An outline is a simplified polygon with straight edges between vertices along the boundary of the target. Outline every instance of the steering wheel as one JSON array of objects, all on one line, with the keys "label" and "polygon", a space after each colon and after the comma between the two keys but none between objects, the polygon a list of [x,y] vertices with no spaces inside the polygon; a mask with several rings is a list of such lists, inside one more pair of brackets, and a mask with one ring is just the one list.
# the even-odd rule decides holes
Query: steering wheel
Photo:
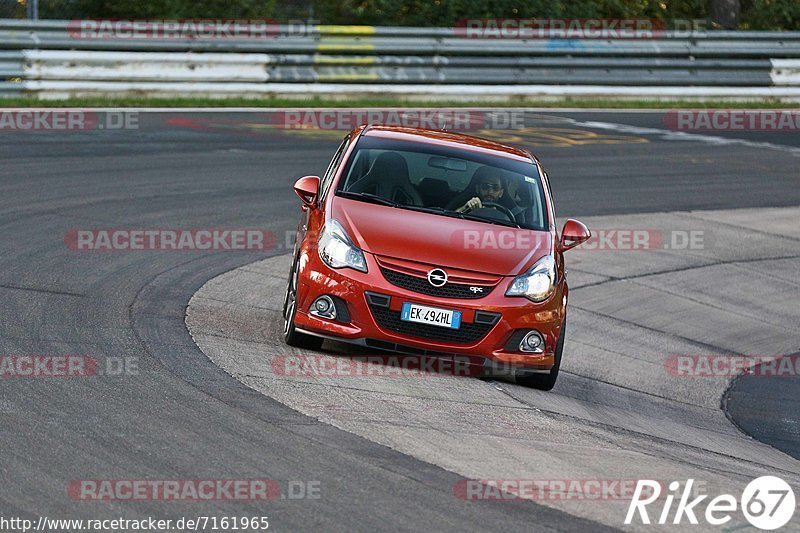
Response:
[{"label": "steering wheel", "polygon": [[512,212],[506,207],[498,203],[486,201],[482,202],[482,208],[492,208],[497,210],[507,217],[510,222],[517,222]]}]

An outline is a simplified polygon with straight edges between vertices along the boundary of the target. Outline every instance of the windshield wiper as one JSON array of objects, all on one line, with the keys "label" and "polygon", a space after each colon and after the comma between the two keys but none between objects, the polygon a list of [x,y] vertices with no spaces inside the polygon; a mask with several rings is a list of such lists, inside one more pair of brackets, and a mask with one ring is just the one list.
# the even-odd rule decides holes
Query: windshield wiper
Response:
[{"label": "windshield wiper", "polygon": [[518,228],[522,229],[522,226],[515,222],[510,221],[506,221],[481,217],[464,213],[459,213],[463,219],[482,222],[510,227]]},{"label": "windshield wiper", "polygon": [[400,207],[402,205],[392,200],[384,198],[374,194],[370,193],[347,191],[338,191],[337,195],[348,198],[355,199],[363,199],[370,202],[393,207]]},{"label": "windshield wiper", "polygon": [[443,208],[434,206],[424,207],[426,206],[420,206],[406,205],[402,207],[412,210],[436,214],[451,215],[462,219],[461,213]]}]

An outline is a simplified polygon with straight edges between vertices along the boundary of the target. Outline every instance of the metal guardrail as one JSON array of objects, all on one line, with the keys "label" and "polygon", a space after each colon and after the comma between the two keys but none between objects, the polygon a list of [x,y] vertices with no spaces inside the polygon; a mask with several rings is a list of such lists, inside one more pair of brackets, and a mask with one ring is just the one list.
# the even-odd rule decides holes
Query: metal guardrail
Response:
[{"label": "metal guardrail", "polygon": [[24,75],[23,60],[23,55],[21,51],[14,51],[8,52],[0,50],[0,97],[7,96],[18,96],[22,95],[23,85],[21,81]]},{"label": "metal guardrail", "polygon": [[730,93],[752,94],[761,87],[763,95],[795,94],[791,91],[775,91],[776,87],[800,87],[800,32],[739,32],[667,33],[647,40],[574,40],[558,39],[512,40],[465,38],[452,28],[402,28],[359,26],[312,26],[305,35],[285,35],[294,29],[287,26],[275,27],[275,36],[247,39],[181,37],[173,39],[74,39],[67,21],[27,21],[0,19],[0,81],[22,78],[21,89],[45,96],[49,91],[61,96],[72,93],[70,87],[83,94],[114,92],[189,92],[227,95],[272,94],[277,90],[318,92],[323,85],[363,92],[365,87],[393,87],[392,91],[424,93],[424,88],[450,86],[451,94],[464,87],[483,87],[488,96],[504,93],[518,94],[545,93],[580,93],[579,87],[602,87],[608,95],[629,93],[621,88],[696,87],[730,89]]},{"label": "metal guardrail", "polygon": [[0,96],[11,97],[17,97],[22,95],[22,89],[21,84],[18,83],[0,82]]},{"label": "metal guardrail", "polygon": [[24,74],[23,69],[23,56],[22,52],[6,52],[0,51],[0,81],[12,78],[22,78]]},{"label": "metal guardrail", "polygon": [[666,77],[672,85],[686,84],[727,86],[769,86],[772,82],[769,74],[771,66],[770,60],[698,60],[643,58],[623,59],[607,58],[585,59],[577,58],[565,62],[563,58],[423,57],[411,62],[405,57],[392,57],[249,54],[137,53],[130,52],[58,51],[39,50],[25,52],[26,79],[47,80],[78,79],[86,81],[202,81],[315,83],[320,82],[417,84],[421,83],[454,84],[479,83],[485,85],[568,84],[591,84],[599,81],[612,85],[630,85],[633,77],[638,85],[663,85]]}]

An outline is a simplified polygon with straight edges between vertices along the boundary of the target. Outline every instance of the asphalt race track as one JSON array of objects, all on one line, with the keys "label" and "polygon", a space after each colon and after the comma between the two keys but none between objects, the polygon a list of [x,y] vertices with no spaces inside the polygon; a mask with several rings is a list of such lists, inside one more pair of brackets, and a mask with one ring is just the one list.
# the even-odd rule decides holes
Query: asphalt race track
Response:
[{"label": "asphalt race track", "polygon": [[[771,473],[800,488],[799,378],[744,377],[729,388],[729,379],[673,376],[665,360],[674,355],[788,355],[800,353],[800,226],[800,144],[795,132],[679,135],[666,129],[660,113],[535,111],[526,130],[480,133],[533,149],[551,176],[559,219],[578,216],[593,228],[647,229],[662,235],[702,231],[702,246],[638,251],[576,250],[569,253],[571,312],[562,378],[551,393],[539,393],[505,381],[439,376],[429,379],[293,379],[274,375],[274,358],[295,354],[279,341],[279,308],[287,267],[287,243],[301,211],[290,184],[302,174],[322,174],[343,133],[271,130],[246,113],[141,113],[137,130],[0,132],[0,355],[87,355],[99,363],[94,376],[55,378],[9,377],[1,381],[0,509],[3,516],[75,518],[218,516],[266,516],[275,530],[550,530],[579,531],[621,528],[628,501],[465,501],[455,488],[466,479],[700,479],[711,494],[740,493],[750,479]],[[75,229],[263,229],[277,236],[269,251],[81,251],[70,248]],[[67,488],[82,480],[271,479],[280,484],[281,496],[269,501],[86,501]],[[349,349],[327,343],[324,352],[333,357]],[[727,527],[747,526],[740,513]],[[787,529],[800,530],[797,513]]]}]

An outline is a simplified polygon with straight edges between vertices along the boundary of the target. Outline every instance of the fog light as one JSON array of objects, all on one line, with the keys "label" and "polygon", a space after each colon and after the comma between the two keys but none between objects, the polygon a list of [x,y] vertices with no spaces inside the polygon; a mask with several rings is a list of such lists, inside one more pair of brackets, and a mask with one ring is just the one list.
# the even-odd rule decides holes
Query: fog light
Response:
[{"label": "fog light", "polygon": [[535,330],[532,330],[525,335],[520,343],[519,348],[520,351],[530,353],[543,353],[544,349],[544,342],[543,338],[539,332]]},{"label": "fog light", "polygon": [[311,309],[311,314],[328,319],[336,319],[336,308],[332,299],[328,295],[324,295],[317,298],[313,303]]}]

